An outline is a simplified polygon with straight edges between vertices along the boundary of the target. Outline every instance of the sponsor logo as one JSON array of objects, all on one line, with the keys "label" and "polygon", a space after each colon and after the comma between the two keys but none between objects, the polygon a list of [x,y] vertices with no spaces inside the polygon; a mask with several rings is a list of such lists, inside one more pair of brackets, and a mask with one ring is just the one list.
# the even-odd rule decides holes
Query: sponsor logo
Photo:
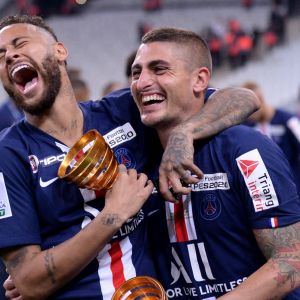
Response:
[{"label": "sponsor logo", "polygon": [[12,213],[10,204],[9,199],[8,197],[5,183],[3,173],[0,173],[0,219],[1,219],[13,216],[12,215]]},{"label": "sponsor logo", "polygon": [[124,148],[120,148],[114,153],[119,164],[124,164],[128,170],[128,168],[134,168],[136,167],[136,163],[133,156],[128,150]]},{"label": "sponsor logo", "polygon": [[157,210],[154,210],[148,213],[148,216],[150,216],[158,212],[159,210],[160,209],[155,209]]},{"label": "sponsor logo", "polygon": [[51,179],[50,180],[44,181],[43,181],[41,177],[39,181],[41,187],[43,188],[47,187],[57,180],[59,178],[57,177]]},{"label": "sponsor logo", "polygon": [[33,173],[37,173],[39,164],[39,162],[38,158],[34,155],[29,155],[31,156],[28,156],[31,168]]},{"label": "sponsor logo", "polygon": [[136,137],[136,133],[130,123],[127,123],[122,126],[116,128],[103,136],[104,138],[111,148],[113,148]]},{"label": "sponsor logo", "polygon": [[216,190],[220,189],[221,190],[226,190],[230,189],[228,178],[226,173],[216,173],[212,174],[205,174],[203,178],[197,183],[191,185],[192,189],[192,191],[196,192],[201,191]]},{"label": "sponsor logo", "polygon": [[238,162],[243,173],[246,178],[248,178],[253,172],[258,165],[259,163],[258,161],[246,160],[240,160]]},{"label": "sponsor logo", "polygon": [[51,156],[45,158],[40,160],[39,163],[44,167],[46,167],[54,164],[60,162],[58,163],[62,162],[66,154],[64,153],[62,154],[60,154],[56,156],[55,155]]},{"label": "sponsor logo", "polygon": [[206,194],[202,200],[201,199],[200,208],[200,214],[204,220],[213,220],[217,218],[220,215],[221,211],[221,204],[217,197],[213,194]]},{"label": "sponsor logo", "polygon": [[279,202],[271,179],[269,175],[268,171],[258,150],[255,149],[242,155],[236,159],[237,164],[243,176],[245,183],[247,187],[254,206],[255,212],[257,212],[274,207],[278,206]]},{"label": "sponsor logo", "polygon": [[118,232],[113,238],[114,239],[119,239],[129,235],[131,233],[137,229],[139,225],[143,222],[145,218],[144,213],[142,209],[140,209],[140,211],[133,217],[127,220],[125,224],[120,228]]}]

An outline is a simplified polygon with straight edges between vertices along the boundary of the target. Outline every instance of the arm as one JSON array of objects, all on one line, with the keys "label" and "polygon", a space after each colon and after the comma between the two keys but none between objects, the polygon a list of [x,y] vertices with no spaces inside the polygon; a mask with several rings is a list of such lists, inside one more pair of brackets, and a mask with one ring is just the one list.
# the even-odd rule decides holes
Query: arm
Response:
[{"label": "arm", "polygon": [[24,299],[45,299],[67,283],[79,273],[90,261],[96,257],[98,253],[126,221],[130,217],[137,213],[153,190],[153,184],[147,180],[147,176],[143,174],[138,175],[135,170],[126,170],[125,165],[120,165],[118,177],[112,189],[107,192],[105,202],[105,207],[91,223],[70,239],[55,247],[42,251],[38,245],[32,245],[6,250],[2,255],[9,273],[16,287]]},{"label": "arm", "polygon": [[[160,191],[166,200],[171,200],[174,198],[168,188],[170,184],[173,188],[174,192],[186,194],[190,192],[190,188],[183,187],[180,178],[187,183],[196,183],[203,176],[202,172],[193,162],[194,150],[193,141],[199,139],[204,139],[218,133],[227,128],[242,122],[250,115],[259,108],[259,101],[256,95],[250,90],[242,88],[226,88],[214,92],[199,113],[177,127],[171,134],[163,156],[159,170],[160,184]],[[198,177],[192,177],[190,171]]]},{"label": "arm", "polygon": [[255,272],[245,281],[235,289],[227,294],[219,298],[223,300],[254,299],[266,300],[271,299],[281,299],[291,291],[300,286],[300,264],[299,260],[300,254],[300,221],[298,223],[285,227],[274,229],[269,229],[255,230],[254,232],[257,242],[268,261],[259,269]]}]

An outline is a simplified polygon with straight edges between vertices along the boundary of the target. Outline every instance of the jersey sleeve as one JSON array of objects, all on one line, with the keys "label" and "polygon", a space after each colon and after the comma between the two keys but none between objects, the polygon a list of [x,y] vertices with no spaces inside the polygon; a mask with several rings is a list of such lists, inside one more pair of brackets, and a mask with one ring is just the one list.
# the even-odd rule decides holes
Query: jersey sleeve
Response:
[{"label": "jersey sleeve", "polygon": [[[0,163],[0,242],[0,248],[5,248],[14,246],[25,245],[40,244],[40,234],[39,225],[33,193],[34,187],[32,186],[29,161],[26,162],[27,157],[21,157],[21,156],[17,149],[2,146],[0,149],[0,154],[1,158]],[[5,141],[0,142],[5,143]]]},{"label": "jersey sleeve", "polygon": [[279,147],[273,142],[259,133],[249,128],[245,133],[244,137],[237,138],[242,141],[235,157],[234,166],[237,180],[236,185],[240,187],[242,192],[242,196],[246,201],[246,205],[250,221],[253,228],[275,228],[292,224],[300,220],[300,203],[296,187],[289,164],[285,156]]}]

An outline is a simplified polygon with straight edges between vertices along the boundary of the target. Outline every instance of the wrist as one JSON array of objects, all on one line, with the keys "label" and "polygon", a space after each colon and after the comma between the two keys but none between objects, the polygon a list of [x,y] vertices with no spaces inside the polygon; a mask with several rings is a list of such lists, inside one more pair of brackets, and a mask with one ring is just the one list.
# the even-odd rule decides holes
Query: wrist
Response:
[{"label": "wrist", "polygon": [[116,229],[118,229],[126,222],[128,218],[127,217],[122,215],[119,211],[117,211],[106,209],[104,208],[101,212],[100,217],[99,215],[102,224],[105,226],[112,227]]}]

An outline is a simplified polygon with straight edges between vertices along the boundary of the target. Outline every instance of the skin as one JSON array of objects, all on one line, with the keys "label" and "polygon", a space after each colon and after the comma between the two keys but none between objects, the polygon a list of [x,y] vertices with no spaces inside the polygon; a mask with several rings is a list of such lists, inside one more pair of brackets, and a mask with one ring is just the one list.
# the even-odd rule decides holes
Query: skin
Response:
[{"label": "skin", "polygon": [[[82,113],[77,104],[66,70],[65,63],[67,56],[67,51],[63,45],[54,41],[50,34],[31,25],[25,24],[18,24],[3,28],[0,32],[0,75],[3,85],[18,98],[18,104],[23,107],[28,122],[58,139],[67,145],[71,146],[83,135],[83,118]],[[92,222],[72,238],[53,248],[42,251],[39,245],[31,245],[3,250],[1,254],[4,260],[7,269],[15,285],[24,299],[45,299],[62,287],[80,272],[100,251],[124,223],[129,218],[137,213],[153,190],[153,185],[147,178],[145,174],[137,174],[136,170],[126,170],[125,165],[120,165],[117,179],[112,189],[106,194],[105,207]],[[13,79],[12,70],[23,63],[34,67],[38,75],[37,82],[28,90],[20,88]],[[48,86],[52,84],[44,63],[49,57],[58,70],[61,79],[59,89]],[[52,99],[45,101],[45,92],[52,91]],[[40,113],[33,113],[36,107],[42,108]],[[50,107],[47,101],[53,102]]]},{"label": "skin", "polygon": [[[148,126],[154,127],[158,133],[162,144],[164,147],[175,126],[193,116],[203,105],[204,95],[210,76],[206,68],[196,67],[189,71],[185,58],[189,53],[178,44],[167,42],[152,42],[140,46],[132,68],[133,78],[131,89],[136,103],[139,109],[143,122]],[[244,282],[232,291],[219,298],[224,300],[257,299],[263,300],[276,299],[281,299],[291,291],[300,285],[300,265],[299,261],[300,255],[300,223],[296,223],[282,228],[272,229],[252,230],[258,244],[266,258],[267,262],[255,272]],[[159,94],[163,100],[159,103],[145,105],[144,97]],[[189,106],[184,109],[184,105]]]},{"label": "skin", "polygon": [[[24,108],[26,117],[30,123],[71,147],[83,135],[83,117],[76,101],[66,69],[65,64],[68,54],[67,50],[62,43],[55,42],[49,33],[28,24],[16,24],[3,28],[0,32],[0,78],[6,89],[18,97],[19,105]],[[105,207],[91,223],[79,233],[71,239],[54,248],[44,251],[37,245],[9,249],[1,254],[5,261],[10,276],[23,299],[45,299],[58,289],[62,287],[81,271],[98,253],[127,219],[138,211],[151,193],[153,186],[144,174],[138,176],[134,170],[125,170],[121,164],[119,175],[112,190],[107,193]],[[162,193],[169,199],[173,199],[168,189],[169,181],[177,192],[188,193],[189,189],[182,187],[178,178],[182,177],[186,182],[195,182],[195,178],[186,173],[187,169],[202,177],[202,171],[193,164],[193,139],[212,134],[223,125],[233,120],[237,123],[241,121],[236,115],[244,117],[243,106],[245,105],[249,114],[257,108],[256,98],[246,91],[244,99],[249,102],[250,106],[243,104],[238,107],[230,116],[223,118],[226,113],[226,109],[207,108],[208,114],[201,122],[195,115],[194,120],[181,124],[178,132],[170,130],[170,141],[166,146],[166,153],[163,158],[160,173],[164,178],[160,184]],[[11,78],[10,74],[14,67],[24,63],[30,65],[37,71],[38,77],[37,83],[25,94]],[[52,106],[43,105],[41,114],[33,113],[45,99],[45,93],[51,84],[50,75],[45,66],[44,62],[49,56],[58,68],[61,80],[59,89],[56,95],[54,87],[53,92]],[[16,292],[11,281],[7,279],[8,298],[11,292]],[[232,96],[231,90],[223,91],[223,100]],[[218,125],[207,125],[207,121],[222,120]],[[184,145],[182,150],[182,143],[188,141],[190,146]],[[211,111],[221,111],[218,116]],[[222,102],[221,107],[227,107]]]}]

